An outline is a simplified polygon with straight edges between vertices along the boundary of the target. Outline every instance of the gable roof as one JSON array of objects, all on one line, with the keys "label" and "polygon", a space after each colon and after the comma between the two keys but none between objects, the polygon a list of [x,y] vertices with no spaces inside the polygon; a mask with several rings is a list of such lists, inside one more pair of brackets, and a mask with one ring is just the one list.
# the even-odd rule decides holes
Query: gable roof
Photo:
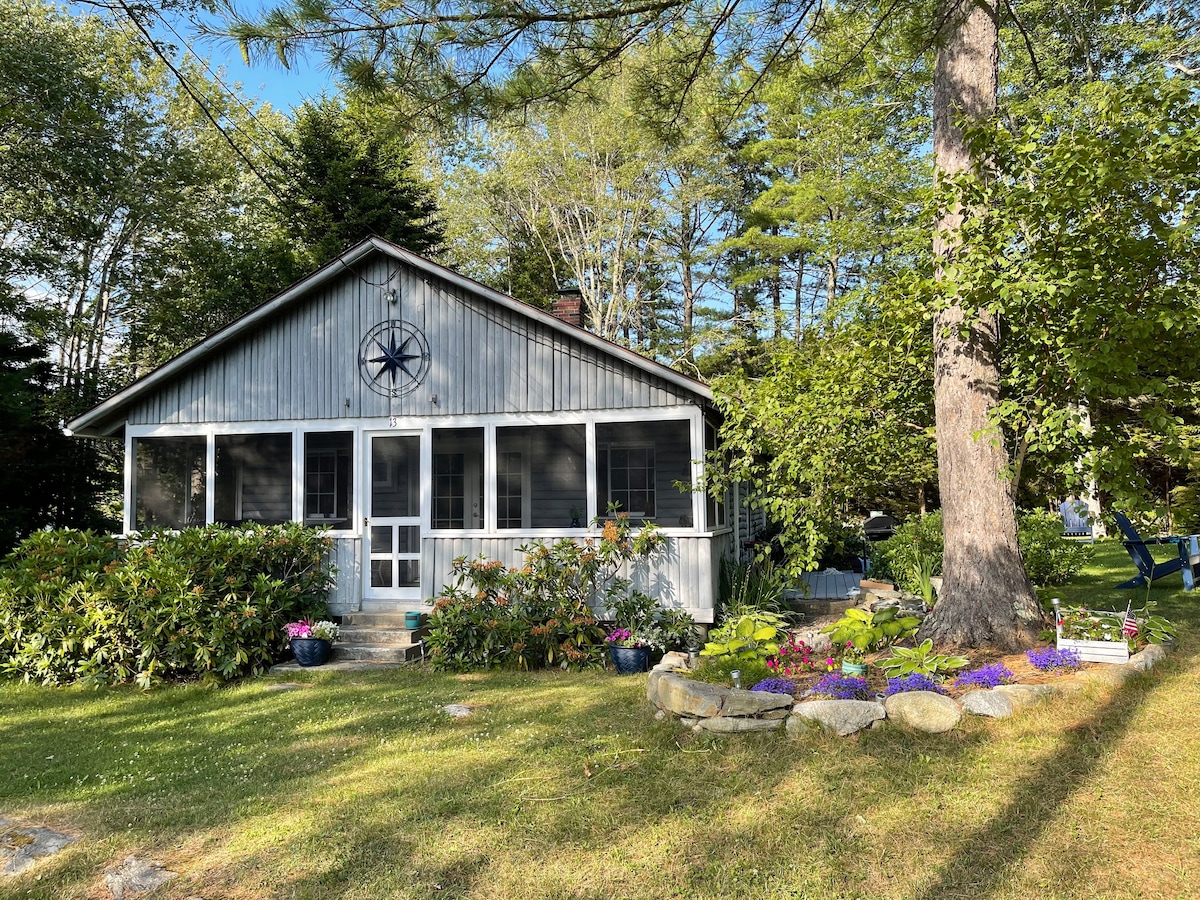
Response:
[{"label": "gable roof", "polygon": [[242,337],[248,332],[288,308],[300,303],[316,289],[374,253],[383,253],[420,271],[579,341],[650,375],[661,379],[705,401],[712,401],[712,393],[707,385],[534,307],[515,299],[380,238],[372,237],[363,241],[243,316],[199,342],[67,424],[67,431],[79,435],[101,437],[116,434],[123,424],[123,414],[130,407],[179,375]]}]

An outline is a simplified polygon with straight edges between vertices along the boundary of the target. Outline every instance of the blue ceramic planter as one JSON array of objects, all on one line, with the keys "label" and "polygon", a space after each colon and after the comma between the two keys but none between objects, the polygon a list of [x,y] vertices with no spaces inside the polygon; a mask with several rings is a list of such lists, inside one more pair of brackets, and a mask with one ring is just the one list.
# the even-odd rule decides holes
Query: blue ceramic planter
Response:
[{"label": "blue ceramic planter", "polygon": [[332,650],[332,645],[330,641],[317,638],[293,638],[289,643],[298,664],[303,667],[311,667],[323,665],[329,660]]},{"label": "blue ceramic planter", "polygon": [[648,670],[649,656],[649,647],[621,647],[613,646],[609,648],[610,656],[617,673],[622,675],[642,673]]}]

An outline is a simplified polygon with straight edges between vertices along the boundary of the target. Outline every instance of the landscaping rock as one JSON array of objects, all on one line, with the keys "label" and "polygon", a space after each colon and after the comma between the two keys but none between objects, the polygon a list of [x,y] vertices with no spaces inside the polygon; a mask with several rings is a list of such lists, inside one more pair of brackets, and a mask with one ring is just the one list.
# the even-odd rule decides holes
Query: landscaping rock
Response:
[{"label": "landscaping rock", "polygon": [[723,700],[721,711],[721,716],[756,716],[772,710],[789,708],[796,700],[791,695],[760,691],[735,690],[729,692]]},{"label": "landscaping rock", "polygon": [[889,720],[899,725],[928,733],[943,733],[954,728],[961,719],[961,711],[957,703],[950,698],[932,691],[911,691],[899,693],[887,698],[883,704]]},{"label": "landscaping rock", "polygon": [[462,718],[470,715],[473,711],[469,706],[458,704],[451,704],[442,707],[442,711],[453,718]]},{"label": "landscaping rock", "polygon": [[40,859],[57,853],[76,840],[74,837],[56,832],[40,826],[17,826],[7,819],[0,819],[0,875],[17,875],[27,870]]},{"label": "landscaping rock", "polygon": [[800,630],[792,632],[793,636],[797,639],[804,642],[815,654],[825,654],[829,652],[831,647],[830,635],[821,633],[819,629],[811,629],[809,630]]},{"label": "landscaping rock", "polygon": [[788,725],[789,734],[794,731],[793,720],[807,720],[844,737],[869,726],[872,722],[885,717],[886,713],[883,704],[873,701],[849,700],[820,700],[798,703],[793,708],[793,716]]},{"label": "landscaping rock", "polygon": [[1126,666],[1138,671],[1147,671],[1165,660],[1167,652],[1161,645],[1150,644],[1141,651],[1131,657]]},{"label": "landscaping rock", "polygon": [[124,900],[152,890],[177,877],[178,873],[169,871],[156,861],[144,860],[131,855],[118,865],[107,869],[104,876],[104,881],[114,900]]},{"label": "landscaping rock", "polygon": [[962,711],[967,714],[997,718],[1010,718],[1014,712],[1014,705],[1012,699],[1004,693],[986,689],[973,691],[963,696],[961,702]]},{"label": "landscaping rock", "polygon": [[724,716],[717,716],[700,720],[696,724],[700,730],[717,733],[740,733],[761,732],[777,730],[784,721],[780,719],[762,719]]},{"label": "landscaping rock", "polygon": [[1019,711],[1035,704],[1055,694],[1055,689],[1049,684],[1013,684],[1011,685],[1001,685],[993,689],[1009,698],[1013,705],[1014,711]]},{"label": "landscaping rock", "polygon": [[1086,672],[1084,677],[1093,683],[1106,684],[1117,686],[1121,685],[1130,678],[1138,673],[1141,669],[1132,667],[1127,663],[1122,664],[1108,664],[1098,666]]},{"label": "landscaping rock", "polygon": [[694,681],[669,674],[663,674],[657,681],[656,703],[665,710],[676,715],[698,718],[707,718],[721,714],[725,695],[729,693],[729,689],[715,685]]}]

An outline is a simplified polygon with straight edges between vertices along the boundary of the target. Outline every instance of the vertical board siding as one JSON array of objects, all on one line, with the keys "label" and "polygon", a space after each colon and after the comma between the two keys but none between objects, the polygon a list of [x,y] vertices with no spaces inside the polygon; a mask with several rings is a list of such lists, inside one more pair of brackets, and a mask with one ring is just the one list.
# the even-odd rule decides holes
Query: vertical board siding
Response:
[{"label": "vertical board siding", "polygon": [[[639,566],[624,574],[632,579],[634,587],[654,597],[662,607],[687,610],[699,623],[712,623],[714,614],[713,604],[721,557],[715,552],[724,548],[725,541],[704,537],[673,537],[667,537],[665,549],[647,566]],[[442,586],[451,582],[453,560],[460,556],[498,560],[508,567],[519,566],[525,557],[517,548],[532,542],[531,538],[484,538],[424,537],[421,568],[425,578],[423,593],[432,599],[440,595]],[[545,541],[550,544],[555,538],[546,536]]]},{"label": "vertical board siding", "polygon": [[[130,409],[130,424],[237,422],[334,418],[570,411],[686,404],[693,399],[685,391],[539,323],[448,284],[427,282],[421,274],[388,257],[380,257],[318,287],[274,318],[218,351]],[[401,317],[424,331],[432,356],[425,382],[403,397],[387,398],[371,390],[360,377],[359,358],[362,337],[374,324]],[[398,289],[400,300],[393,306],[384,297],[388,286]]]}]

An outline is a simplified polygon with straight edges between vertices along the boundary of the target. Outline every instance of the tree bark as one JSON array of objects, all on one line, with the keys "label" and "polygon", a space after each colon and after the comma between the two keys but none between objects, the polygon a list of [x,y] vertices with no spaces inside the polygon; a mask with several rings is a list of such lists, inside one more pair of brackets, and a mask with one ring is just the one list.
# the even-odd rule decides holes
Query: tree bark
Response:
[{"label": "tree bark", "polygon": [[[1007,474],[1009,459],[1001,436],[988,417],[998,401],[1000,382],[999,322],[997,316],[954,302],[934,315],[934,394],[938,468],[945,543],[942,594],[920,632],[940,646],[991,646],[1009,651],[1032,645],[1037,640],[1043,617],[1017,547],[1015,502]],[[996,113],[998,81],[998,28],[996,8],[979,0],[944,0],[938,20],[944,23],[934,73],[934,155],[938,175],[952,176],[975,166],[958,120],[987,118]],[[934,250],[941,278],[942,262],[953,254],[962,217],[961,209],[945,209],[934,231]]]}]

